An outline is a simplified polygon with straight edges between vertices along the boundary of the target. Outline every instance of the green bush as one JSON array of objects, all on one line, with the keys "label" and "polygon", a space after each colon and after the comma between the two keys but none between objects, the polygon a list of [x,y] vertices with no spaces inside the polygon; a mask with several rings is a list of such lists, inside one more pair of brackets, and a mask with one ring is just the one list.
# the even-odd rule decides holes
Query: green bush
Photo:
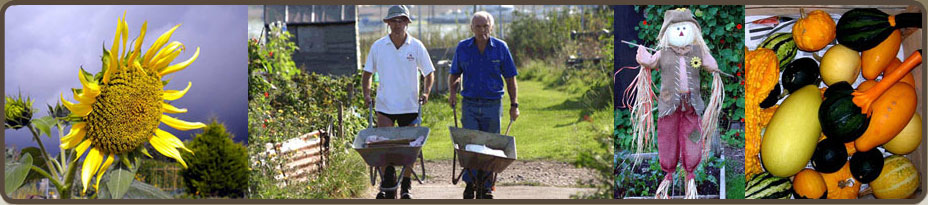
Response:
[{"label": "green bush", "polygon": [[189,168],[181,171],[188,193],[201,197],[224,197],[239,198],[243,197],[248,185],[248,156],[244,145],[232,141],[233,136],[227,132],[224,126],[214,120],[203,129],[203,133],[198,134],[186,145],[193,153],[182,152]]}]

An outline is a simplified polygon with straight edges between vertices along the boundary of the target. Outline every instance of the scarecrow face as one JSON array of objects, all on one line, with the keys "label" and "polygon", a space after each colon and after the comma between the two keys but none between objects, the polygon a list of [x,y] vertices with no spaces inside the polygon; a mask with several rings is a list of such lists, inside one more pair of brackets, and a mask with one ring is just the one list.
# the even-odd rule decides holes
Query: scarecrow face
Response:
[{"label": "scarecrow face", "polygon": [[695,38],[696,34],[696,25],[691,22],[680,22],[669,25],[664,34],[666,39],[671,46],[680,47],[692,44]]}]

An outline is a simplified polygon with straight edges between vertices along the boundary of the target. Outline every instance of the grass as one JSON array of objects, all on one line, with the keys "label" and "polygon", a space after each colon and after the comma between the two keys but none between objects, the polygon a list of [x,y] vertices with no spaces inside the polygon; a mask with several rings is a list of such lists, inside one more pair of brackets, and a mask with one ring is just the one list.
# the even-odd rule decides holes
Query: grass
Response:
[{"label": "grass", "polygon": [[[745,176],[743,172],[744,171],[738,172],[733,168],[726,169],[726,185],[726,199],[744,199],[745,195]],[[730,162],[725,163],[730,167],[732,165],[738,163]]]},{"label": "grass", "polygon": [[[566,162],[574,162],[579,152],[589,152],[595,149],[602,149],[593,138],[598,130],[611,129],[612,112],[606,109],[592,112],[586,121],[583,115],[584,111],[582,104],[578,103],[576,99],[580,97],[583,92],[570,93],[553,89],[546,89],[544,83],[536,81],[518,81],[519,91],[520,117],[513,123],[510,134],[516,138],[517,147],[519,160],[552,160]],[[454,125],[451,109],[448,104],[446,96],[437,96],[432,98],[423,109],[424,117],[423,126],[431,128],[430,136],[423,150],[424,158],[432,160],[441,160],[452,159],[453,152],[448,127]],[[503,117],[501,121],[501,133],[505,131],[509,121],[509,99],[508,94],[503,99]],[[458,103],[458,117],[460,121],[460,103]]]}]

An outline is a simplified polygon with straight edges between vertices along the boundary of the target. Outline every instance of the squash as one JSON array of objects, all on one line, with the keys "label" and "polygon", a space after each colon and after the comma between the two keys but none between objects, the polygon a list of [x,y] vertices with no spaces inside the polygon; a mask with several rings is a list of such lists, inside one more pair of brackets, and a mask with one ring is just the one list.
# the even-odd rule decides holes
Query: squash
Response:
[{"label": "squash", "polygon": [[[885,73],[892,73],[900,65],[903,63],[897,58],[893,58],[884,70]],[[916,87],[915,80],[913,75],[912,72],[908,72],[903,78],[899,80],[899,82],[906,83],[914,87]]]},{"label": "squash", "polygon": [[877,84],[877,82],[872,80],[867,80],[858,85],[856,92],[864,92],[869,89],[873,87]]},{"label": "squash", "polygon": [[746,51],[745,56],[745,131],[745,176],[750,177],[763,171],[760,160],[758,156],[760,152],[761,138],[761,130],[772,115],[772,108],[763,110],[759,107],[759,103],[765,98],[777,83],[779,76],[779,66],[777,56],[772,50],[764,48],[760,48],[752,51]]},{"label": "squash", "polygon": [[767,173],[762,173],[756,176],[755,176],[748,181],[745,188],[745,199],[789,199],[791,195],[791,190],[792,185],[788,177],[777,177]]},{"label": "squash", "polygon": [[761,143],[761,160],[766,170],[775,176],[786,177],[796,174],[809,162],[815,149],[816,143],[821,133],[821,127],[818,121],[818,108],[822,101],[818,87],[811,85],[807,85],[787,97],[779,107],[767,127]]},{"label": "squash", "polygon": [[840,81],[845,81],[853,85],[856,81],[860,72],[860,57],[857,51],[852,50],[845,46],[839,44],[828,49],[821,60],[820,71],[824,83],[829,86]]},{"label": "squash", "polygon": [[842,165],[847,161],[847,157],[849,156],[845,147],[839,140],[830,137],[821,141],[817,144],[811,160],[811,164],[816,171],[823,173],[832,173],[841,169]]},{"label": "squash", "polygon": [[760,108],[768,108],[774,106],[778,102],[780,98],[779,97],[782,93],[782,91],[779,84],[775,84],[774,88],[760,104],[759,103]]},{"label": "squash", "polygon": [[869,124],[869,118],[864,114],[860,113],[860,108],[853,103],[851,94],[853,90],[850,85],[842,81],[828,88],[825,93],[825,99],[818,110],[819,114],[819,121],[822,127],[822,132],[830,138],[836,139],[842,143],[851,142],[860,137],[866,130]]},{"label": "squash", "polygon": [[794,176],[793,183],[793,194],[795,198],[806,199],[824,199],[827,195],[827,188],[824,179],[820,173],[808,168],[804,169]]},{"label": "squash", "polygon": [[883,157],[882,152],[878,149],[874,149],[869,151],[863,152],[858,152],[853,155],[849,161],[852,175],[861,183],[868,183],[872,181],[877,178],[883,168]]},{"label": "squash", "polygon": [[[888,142],[902,131],[911,119],[915,112],[917,104],[916,93],[915,89],[910,85],[903,83],[897,83],[891,87],[872,104],[873,111],[868,128],[861,137],[855,140],[856,150],[865,152]],[[871,90],[876,89],[876,87],[869,89]]]},{"label": "squash", "polygon": [[785,90],[790,93],[806,85],[818,85],[819,81],[819,66],[817,62],[811,58],[800,58],[791,62],[783,69],[783,73],[781,77],[781,82]]},{"label": "squash", "polygon": [[893,86],[913,69],[922,62],[922,57],[921,50],[916,50],[896,69],[889,73],[884,74],[883,78],[872,88],[862,92],[855,92],[851,94],[855,96],[853,100],[855,104],[861,107],[861,111],[869,116],[873,113],[872,109],[874,102],[886,95],[885,92]]},{"label": "squash", "polygon": [[900,48],[900,44],[902,40],[901,33],[899,30],[895,30],[882,42],[875,47],[874,47],[861,53],[861,64],[862,74],[865,79],[871,80],[876,79],[890,63],[894,59]]},{"label": "squash", "polygon": [[891,16],[875,8],[855,8],[843,14],[839,20],[836,27],[837,39],[840,44],[845,44],[852,49],[859,51],[865,51],[875,47],[886,39],[892,32],[898,28],[913,27],[921,27],[921,13],[907,13]]},{"label": "squash", "polygon": [[791,62],[797,53],[798,49],[795,42],[792,37],[791,33],[776,33],[771,35],[760,44],[757,48],[767,48],[772,50],[776,53],[779,63],[779,67],[782,68]]},{"label": "squash", "polygon": [[852,175],[850,171],[849,163],[845,163],[841,169],[833,173],[822,173],[822,177],[824,178],[827,190],[827,199],[854,199],[858,198],[861,183],[856,180]]},{"label": "squash", "polygon": [[922,136],[922,120],[919,114],[915,113],[912,118],[899,134],[898,134],[888,142],[883,145],[884,149],[892,153],[901,155],[908,154],[912,152],[921,144]]},{"label": "squash", "polygon": [[834,40],[836,36],[835,32],[836,26],[835,22],[827,12],[820,10],[814,10],[804,17],[802,17],[793,25],[792,30],[793,38],[801,51],[814,52],[822,49]]},{"label": "squash", "polygon": [[908,198],[914,194],[914,193],[920,185],[920,174],[916,168],[909,159],[899,155],[894,155],[885,159],[882,171],[876,179],[869,184],[873,191],[873,195],[877,198],[882,199],[899,199]]}]

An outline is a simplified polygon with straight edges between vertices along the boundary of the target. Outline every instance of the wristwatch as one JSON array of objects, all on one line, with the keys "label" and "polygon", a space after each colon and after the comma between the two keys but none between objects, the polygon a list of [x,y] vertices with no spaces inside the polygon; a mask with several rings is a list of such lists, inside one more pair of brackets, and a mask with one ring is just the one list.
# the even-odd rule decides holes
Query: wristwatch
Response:
[{"label": "wristwatch", "polygon": [[511,106],[511,108],[518,108],[518,105],[520,104],[516,103],[512,103]]}]

